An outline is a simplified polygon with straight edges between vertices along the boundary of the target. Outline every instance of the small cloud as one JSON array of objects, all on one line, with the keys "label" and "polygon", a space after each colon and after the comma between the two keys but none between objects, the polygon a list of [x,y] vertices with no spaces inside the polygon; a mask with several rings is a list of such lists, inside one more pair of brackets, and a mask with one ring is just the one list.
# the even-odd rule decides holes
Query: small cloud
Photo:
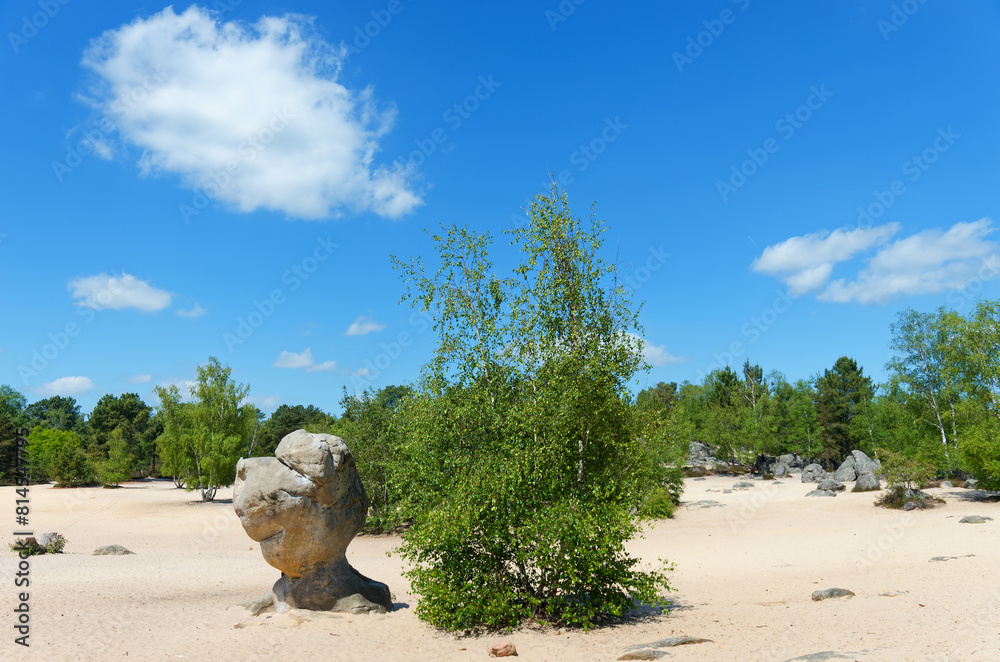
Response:
[{"label": "small cloud", "polygon": [[363,367],[356,371],[350,373],[353,377],[364,378],[374,376],[374,374],[371,370],[366,367]]},{"label": "small cloud", "polygon": [[118,310],[134,308],[144,312],[155,312],[170,306],[172,293],[158,289],[130,274],[124,273],[120,276],[112,276],[105,273],[79,278],[69,282],[67,287],[71,292],[75,305],[96,310],[111,309]]},{"label": "small cloud", "polygon": [[168,379],[157,384],[159,386],[168,389],[172,386],[177,387],[183,402],[190,402],[192,397],[191,394],[193,390],[197,387],[197,381],[186,379]]},{"label": "small cloud", "polygon": [[386,324],[381,324],[371,319],[364,316],[360,316],[350,325],[345,334],[348,336],[363,336],[373,332],[382,330]]},{"label": "small cloud", "polygon": [[272,367],[293,369],[302,368],[307,368],[315,364],[311,352],[311,348],[306,348],[302,353],[296,353],[287,351],[283,351],[272,364]]},{"label": "small cloud", "polygon": [[266,412],[273,411],[283,400],[282,396],[268,395],[258,395],[256,396],[248,396],[239,404],[251,404]]},{"label": "small cloud", "polygon": [[643,358],[650,364],[655,367],[671,364],[679,364],[689,362],[691,357],[678,357],[668,352],[665,346],[658,346],[648,342],[637,334],[629,332],[627,335],[637,340],[640,346]]},{"label": "small cloud", "polygon": [[294,369],[304,368],[308,372],[327,372],[335,370],[337,365],[335,361],[329,360],[319,364],[316,363],[311,352],[311,348],[306,348],[302,353],[296,353],[283,350],[276,360],[272,363],[272,367]]},{"label": "small cloud", "polygon": [[32,389],[36,394],[46,397],[56,396],[57,395],[66,397],[75,396],[95,389],[97,386],[91,379],[81,376],[70,376],[57,379],[51,382],[46,383]]},{"label": "small cloud", "polygon": [[176,312],[178,316],[189,318],[196,318],[204,315],[208,312],[197,303],[189,310],[178,309]]},{"label": "small cloud", "polygon": [[126,381],[131,384],[143,384],[151,382],[151,374],[137,374],[126,377]]}]

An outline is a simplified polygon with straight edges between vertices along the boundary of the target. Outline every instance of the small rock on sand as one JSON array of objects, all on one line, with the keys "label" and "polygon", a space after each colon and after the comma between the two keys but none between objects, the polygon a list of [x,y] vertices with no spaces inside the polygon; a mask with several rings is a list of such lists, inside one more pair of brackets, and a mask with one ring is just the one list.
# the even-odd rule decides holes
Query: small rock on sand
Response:
[{"label": "small rock on sand", "polygon": [[972,516],[968,516],[964,517],[960,520],[960,523],[972,523],[974,524],[985,523],[989,521],[993,521],[991,517],[984,517],[976,515]]},{"label": "small rock on sand", "polygon": [[641,660],[645,661],[662,659],[670,656],[670,653],[661,650],[651,649],[642,649],[628,652],[619,657],[618,660]]},{"label": "small rock on sand", "polygon": [[841,588],[827,588],[829,589],[814,591],[812,594],[812,601],[819,601],[833,598],[850,597],[854,597],[855,595],[852,591]]},{"label": "small rock on sand", "polygon": [[712,643],[712,640],[702,638],[685,636],[660,639],[653,642],[642,644],[636,644],[625,649],[629,651],[644,649],[653,649],[666,648],[684,645],[702,643]]},{"label": "small rock on sand", "polygon": [[120,545],[114,544],[112,545],[103,546],[96,549],[92,552],[92,555],[127,555],[135,553]]},{"label": "small rock on sand", "polygon": [[518,654],[515,646],[511,642],[504,640],[497,640],[490,645],[488,652],[490,657],[496,657],[517,656]]}]

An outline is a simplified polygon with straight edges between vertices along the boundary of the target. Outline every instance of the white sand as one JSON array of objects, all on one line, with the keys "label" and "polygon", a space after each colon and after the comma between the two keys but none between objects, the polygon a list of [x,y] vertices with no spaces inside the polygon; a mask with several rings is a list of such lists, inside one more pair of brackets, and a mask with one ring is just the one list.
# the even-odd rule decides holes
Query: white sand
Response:
[{"label": "white sand", "polygon": [[[837,498],[804,498],[810,487],[793,478],[778,485],[754,480],[754,489],[723,494],[737,480],[712,476],[704,481],[689,480],[684,502],[710,499],[727,505],[714,508],[682,507],[673,520],[660,522],[629,548],[650,564],[661,557],[676,564],[670,615],[648,615],[625,624],[590,631],[524,629],[504,636],[517,646],[520,660],[616,660],[627,646],[685,634],[715,641],[671,649],[673,661],[781,661],[821,651],[839,651],[863,661],[1000,661],[1000,504],[968,501],[970,490],[931,490],[947,499],[947,506],[909,514],[872,507],[875,495],[842,493]],[[385,555],[399,543],[394,537],[360,537],[349,547],[349,559],[360,572],[388,584],[402,607],[387,615],[264,615],[254,618],[234,604],[260,596],[278,577],[240,527],[225,489],[218,502],[206,504],[164,482],[131,483],[119,490],[31,488],[31,528],[36,534],[58,530],[70,540],[65,554],[32,557],[30,573],[31,647],[14,645],[15,572],[18,558],[4,546],[0,553],[0,660],[155,660],[240,661],[290,659],[313,660],[483,660],[494,636],[462,637],[441,633],[417,620],[399,557]],[[813,602],[811,592],[832,587],[851,589],[855,598]],[[91,556],[93,549],[116,542],[137,553],[133,556]],[[0,488],[0,511],[9,512],[8,532],[13,530],[14,488]],[[986,524],[959,524],[960,517],[973,514],[995,517]],[[963,557],[945,562],[928,562],[934,555]],[[907,591],[896,598],[878,595],[890,591]]]}]

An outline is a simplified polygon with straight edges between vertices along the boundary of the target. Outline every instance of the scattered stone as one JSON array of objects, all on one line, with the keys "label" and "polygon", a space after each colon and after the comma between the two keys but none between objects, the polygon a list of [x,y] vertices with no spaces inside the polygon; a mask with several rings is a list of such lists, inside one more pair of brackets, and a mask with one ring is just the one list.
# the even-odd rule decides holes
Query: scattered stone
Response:
[{"label": "scattered stone", "polygon": [[711,643],[714,641],[709,639],[685,636],[660,639],[653,642],[629,646],[626,651],[645,649],[651,649],[666,648],[684,645],[702,643]]},{"label": "scattered stone", "polygon": [[920,508],[914,501],[908,501],[903,505],[902,510],[908,512]]},{"label": "scattered stone", "polygon": [[120,545],[114,544],[112,545],[103,546],[96,549],[92,552],[92,555],[124,555],[135,554],[135,553]]},{"label": "scattered stone", "polygon": [[880,490],[881,486],[880,479],[873,473],[866,472],[858,475],[853,491],[858,492]]},{"label": "scattered stone", "polygon": [[725,494],[730,494],[734,491],[731,489],[724,489],[723,492]]},{"label": "scattered stone", "polygon": [[966,480],[965,484],[967,489],[977,489],[978,484],[978,480],[973,478]]},{"label": "scattered stone", "polygon": [[837,496],[836,492],[828,490],[815,489],[807,493],[805,496],[810,497],[835,497]]},{"label": "scattered stone", "polygon": [[819,601],[827,599],[846,597],[854,597],[855,595],[852,591],[841,588],[827,588],[829,589],[814,591],[812,594],[812,601]]},{"label": "scattered stone", "polygon": [[898,597],[903,595],[908,594],[908,591],[902,590],[898,590],[894,591],[891,591],[880,593],[879,596],[886,597]]},{"label": "scattered stone", "polygon": [[50,546],[55,544],[58,540],[59,534],[54,532],[42,534],[38,539],[38,543],[40,546],[48,548]]},{"label": "scattered stone", "polygon": [[841,482],[850,481],[854,481],[857,477],[857,473],[855,469],[856,461],[853,455],[849,455],[836,471],[834,475],[834,479]]},{"label": "scattered stone", "polygon": [[801,482],[805,483],[812,482],[825,478],[826,473],[822,466],[814,463],[807,466],[803,469],[801,477]]},{"label": "scattered stone", "polygon": [[700,500],[702,501],[693,502],[687,505],[692,508],[703,508],[724,507],[726,505],[713,500]]},{"label": "scattered stone", "polygon": [[789,473],[789,466],[782,462],[778,462],[773,465],[772,470],[773,476],[777,479],[784,478],[788,477]]},{"label": "scattered stone", "polygon": [[738,490],[754,488],[754,484],[750,482],[742,481],[743,482],[738,482],[733,485],[733,489]]},{"label": "scattered stone", "polygon": [[628,652],[619,657],[618,660],[641,660],[645,661],[662,659],[670,656],[670,653],[661,650],[651,649],[645,649]]},{"label": "scattered stone", "polygon": [[968,554],[959,557],[953,556],[937,556],[930,559],[929,562],[944,562],[950,560],[956,560],[960,558],[974,557],[976,554]]},{"label": "scattered stone", "polygon": [[945,480],[940,483],[940,487],[945,488],[953,488],[954,486],[952,482],[948,480]]},{"label": "scattered stone", "polygon": [[346,556],[347,547],[364,525],[368,508],[368,500],[350,450],[340,437],[297,430],[285,436],[275,450],[275,457],[244,458],[237,463],[232,503],[244,529],[252,539],[261,543],[261,551],[266,561],[282,573],[272,589],[274,606],[280,614],[298,608],[320,611],[346,611],[357,614],[371,612],[385,613],[392,609],[393,597],[386,585],[363,576],[348,563]]},{"label": "scattered stone", "polygon": [[711,470],[721,462],[715,457],[715,451],[709,446],[700,442],[694,441],[689,442],[689,455],[687,464],[691,466]]},{"label": "scattered stone", "polygon": [[828,479],[818,482],[817,489],[821,490],[838,491],[844,491],[846,486],[842,483],[835,480]]},{"label": "scattered stone", "polygon": [[876,475],[879,473],[881,466],[880,460],[874,460],[859,450],[853,450],[851,455],[855,461],[854,466],[855,470],[858,475],[865,473],[870,473]]},{"label": "scattered stone", "polygon": [[976,515],[972,516],[968,516],[964,517],[960,520],[960,523],[971,523],[976,524],[985,523],[989,521],[993,521],[991,517],[984,517]]},{"label": "scattered stone", "polygon": [[518,656],[517,651],[515,646],[511,642],[504,640],[497,640],[490,645],[488,652],[490,657],[495,657]]},{"label": "scattered stone", "polygon": [[695,481],[703,481],[708,480],[704,477],[696,477],[692,479]]},{"label": "scattered stone", "polygon": [[825,651],[793,658],[785,662],[829,662],[837,660],[857,660],[858,656],[864,655],[864,652],[841,653],[832,651]]}]

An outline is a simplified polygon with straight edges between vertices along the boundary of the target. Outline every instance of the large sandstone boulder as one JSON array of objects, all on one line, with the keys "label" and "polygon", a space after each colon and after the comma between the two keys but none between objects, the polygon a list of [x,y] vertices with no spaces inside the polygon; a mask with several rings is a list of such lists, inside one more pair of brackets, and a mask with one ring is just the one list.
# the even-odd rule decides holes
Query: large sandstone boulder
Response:
[{"label": "large sandstone boulder", "polygon": [[854,491],[860,492],[865,491],[872,491],[881,489],[880,479],[871,473],[863,473],[859,475],[855,484]]},{"label": "large sandstone boulder", "polygon": [[299,608],[321,611],[384,612],[392,609],[392,597],[387,585],[362,576],[346,560],[346,548],[365,524],[368,501],[350,451],[341,438],[325,434],[314,434],[298,430],[284,437],[275,451],[275,457],[246,458],[239,460],[233,498],[234,508],[247,534],[260,544],[265,561],[282,572],[269,597],[279,613]]},{"label": "large sandstone boulder", "polygon": [[860,450],[855,450],[850,453],[854,460],[854,467],[857,474],[871,473],[878,476],[882,462],[878,460],[873,460]]},{"label": "large sandstone boulder", "polygon": [[854,481],[857,477],[856,466],[856,461],[853,455],[849,455],[834,474],[834,479],[840,482]]},{"label": "large sandstone boulder", "polygon": [[801,476],[801,482],[805,483],[814,482],[825,479],[826,476],[826,472],[821,465],[813,463],[807,466],[803,469]]}]

